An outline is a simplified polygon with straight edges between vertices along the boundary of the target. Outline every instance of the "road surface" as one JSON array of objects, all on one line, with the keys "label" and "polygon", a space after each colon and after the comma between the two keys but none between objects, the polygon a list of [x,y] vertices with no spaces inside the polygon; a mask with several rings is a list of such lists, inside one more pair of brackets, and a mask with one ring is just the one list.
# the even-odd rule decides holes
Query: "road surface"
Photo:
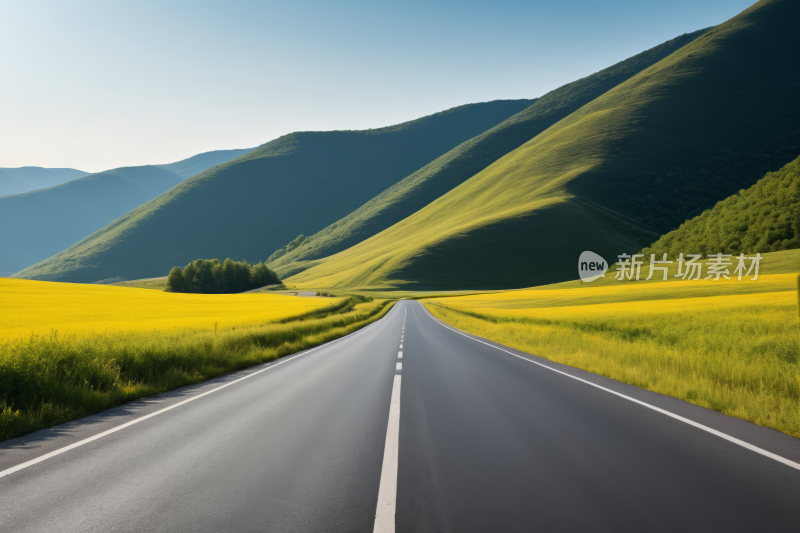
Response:
[{"label": "road surface", "polygon": [[797,507],[800,497],[800,441],[777,432],[579,370],[559,365],[458,332],[433,318],[419,302],[402,301],[377,322],[345,338],[279,361],[116,408],[87,418],[0,444],[0,532],[262,531],[321,532],[364,531],[650,531],[793,531],[798,529]]}]

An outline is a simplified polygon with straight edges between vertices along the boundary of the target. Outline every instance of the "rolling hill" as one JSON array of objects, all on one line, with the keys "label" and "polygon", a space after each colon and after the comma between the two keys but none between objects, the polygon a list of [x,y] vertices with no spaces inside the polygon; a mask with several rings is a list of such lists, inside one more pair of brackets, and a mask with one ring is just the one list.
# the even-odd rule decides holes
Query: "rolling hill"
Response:
[{"label": "rolling hill", "polygon": [[680,36],[589,76],[563,86],[544,95],[527,108],[487,131],[461,144],[386,190],[348,215],[301,242],[294,241],[279,251],[271,265],[284,276],[303,271],[308,261],[336,253],[378,233],[419,210],[471,177],[504,155],[520,146],[560,120],[619,84],[700,36],[707,29]]},{"label": "rolling hill", "polygon": [[338,254],[310,262],[309,268],[287,280],[299,286],[437,289],[500,288],[528,286],[574,279],[576,258],[584,250],[592,250],[608,257],[641,248],[662,234],[744,187],[752,185],[756,177],[793,159],[800,140],[800,71],[793,66],[800,39],[795,26],[800,17],[800,2],[789,0],[763,0],[577,110],[432,203],[388,229]]},{"label": "rolling hill", "polygon": [[180,183],[195,170],[201,171],[250,151],[246,150],[222,150],[197,155],[172,164],[125,167],[89,175],[55,186],[14,195],[0,196],[0,276],[9,276],[58,252],[103,227],[115,219]]},{"label": "rolling hill", "polygon": [[87,175],[90,173],[74,169],[66,168],[22,167],[18,168],[0,168],[0,196],[27,192],[33,190],[55,186]]},{"label": "rolling hill", "polygon": [[775,252],[800,248],[800,156],[777,171],[768,173],[754,185],[727,198],[695,218],[687,221],[676,230],[669,232],[642,252],[646,254],[656,253],[659,258],[663,252],[674,258],[681,253],[706,253],[746,254]]},{"label": "rolling hill", "polygon": [[199,258],[227,257],[254,262],[263,259],[301,233],[313,234],[348,214],[393,184],[465,141],[487,130],[530,105],[532,100],[508,100],[462,106],[395,126],[365,131],[299,132],[276,139],[235,160],[205,171],[130,212],[62,252],[20,272],[14,276],[50,280],[89,282],[110,278],[136,279],[164,275],[175,265],[182,265]]}]

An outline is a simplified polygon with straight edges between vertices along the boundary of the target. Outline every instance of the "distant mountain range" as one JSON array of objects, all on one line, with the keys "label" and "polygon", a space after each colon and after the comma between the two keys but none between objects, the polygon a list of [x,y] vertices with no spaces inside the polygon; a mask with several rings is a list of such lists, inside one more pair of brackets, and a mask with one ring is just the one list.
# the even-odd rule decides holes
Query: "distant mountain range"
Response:
[{"label": "distant mountain range", "polygon": [[65,168],[22,167],[18,168],[0,168],[0,196],[27,192],[33,190],[51,187],[88,175],[89,173],[75,169]]},{"label": "distant mountain range", "polygon": [[19,194],[0,196],[0,276],[8,276],[60,251],[106,225],[122,215],[175,186],[194,174],[247,153],[252,149],[209,151],[172,164],[120,168],[94,174],[88,174],[70,169],[38,169],[34,167],[2,170],[21,171],[14,174],[27,177],[29,182],[37,186],[78,173],[84,176],[63,183]]},{"label": "distant mountain range", "polygon": [[133,279],[163,275],[176,265],[184,265],[195,259],[216,257],[255,262],[265,259],[300,233],[315,233],[341,218],[411,173],[467,140],[487,130],[530,105],[532,100],[511,100],[466,105],[390,127],[360,131],[297,132],[272,141],[235,160],[216,166],[185,181],[58,254],[21,272],[18,276],[78,282],[92,282],[108,278]]}]

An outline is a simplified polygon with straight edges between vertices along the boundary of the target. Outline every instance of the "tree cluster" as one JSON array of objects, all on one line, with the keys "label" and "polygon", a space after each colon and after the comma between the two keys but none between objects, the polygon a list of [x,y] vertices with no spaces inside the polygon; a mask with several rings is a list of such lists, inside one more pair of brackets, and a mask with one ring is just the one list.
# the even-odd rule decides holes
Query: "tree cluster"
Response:
[{"label": "tree cluster", "polygon": [[263,263],[252,265],[248,264],[246,260],[238,262],[228,258],[223,262],[216,258],[211,260],[199,259],[191,262],[182,269],[178,265],[170,271],[167,281],[166,291],[171,292],[198,293],[238,293],[281,282],[277,274]]},{"label": "tree cluster", "polygon": [[713,208],[686,222],[677,229],[666,234],[642,252],[659,255],[666,252],[672,259],[682,253],[701,253],[705,255],[712,253],[749,254],[770,252],[800,248],[800,156],[777,171],[768,173],[754,185],[717,203]]}]

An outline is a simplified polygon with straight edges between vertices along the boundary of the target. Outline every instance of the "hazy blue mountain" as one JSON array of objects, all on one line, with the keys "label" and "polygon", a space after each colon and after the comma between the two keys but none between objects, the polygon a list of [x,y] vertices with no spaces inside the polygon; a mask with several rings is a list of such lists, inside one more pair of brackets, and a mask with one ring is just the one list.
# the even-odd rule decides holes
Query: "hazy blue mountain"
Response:
[{"label": "hazy blue mountain", "polygon": [[21,168],[0,168],[0,196],[21,193],[43,188],[52,187],[87,175],[90,173],[79,170],[68,168],[19,167]]},{"label": "hazy blue mountain", "polygon": [[43,184],[47,178],[46,170],[55,176],[67,177],[79,173],[84,176],[58,185],[0,197],[0,276],[8,276],[38,262],[71,245],[106,225],[110,222],[184,181],[194,171],[199,172],[247,153],[250,149],[207,152],[172,164],[125,167],[87,175],[83,172],[70,169],[40,169],[36,167],[0,170],[0,187],[5,183],[14,186],[13,180],[24,183],[18,176],[27,177],[32,183]]},{"label": "hazy blue mountain", "polygon": [[196,155],[184,160],[173,163],[156,166],[178,175],[185,179],[193,176],[211,167],[224,163],[249,152],[254,148],[243,149],[221,150],[207,152]]}]

